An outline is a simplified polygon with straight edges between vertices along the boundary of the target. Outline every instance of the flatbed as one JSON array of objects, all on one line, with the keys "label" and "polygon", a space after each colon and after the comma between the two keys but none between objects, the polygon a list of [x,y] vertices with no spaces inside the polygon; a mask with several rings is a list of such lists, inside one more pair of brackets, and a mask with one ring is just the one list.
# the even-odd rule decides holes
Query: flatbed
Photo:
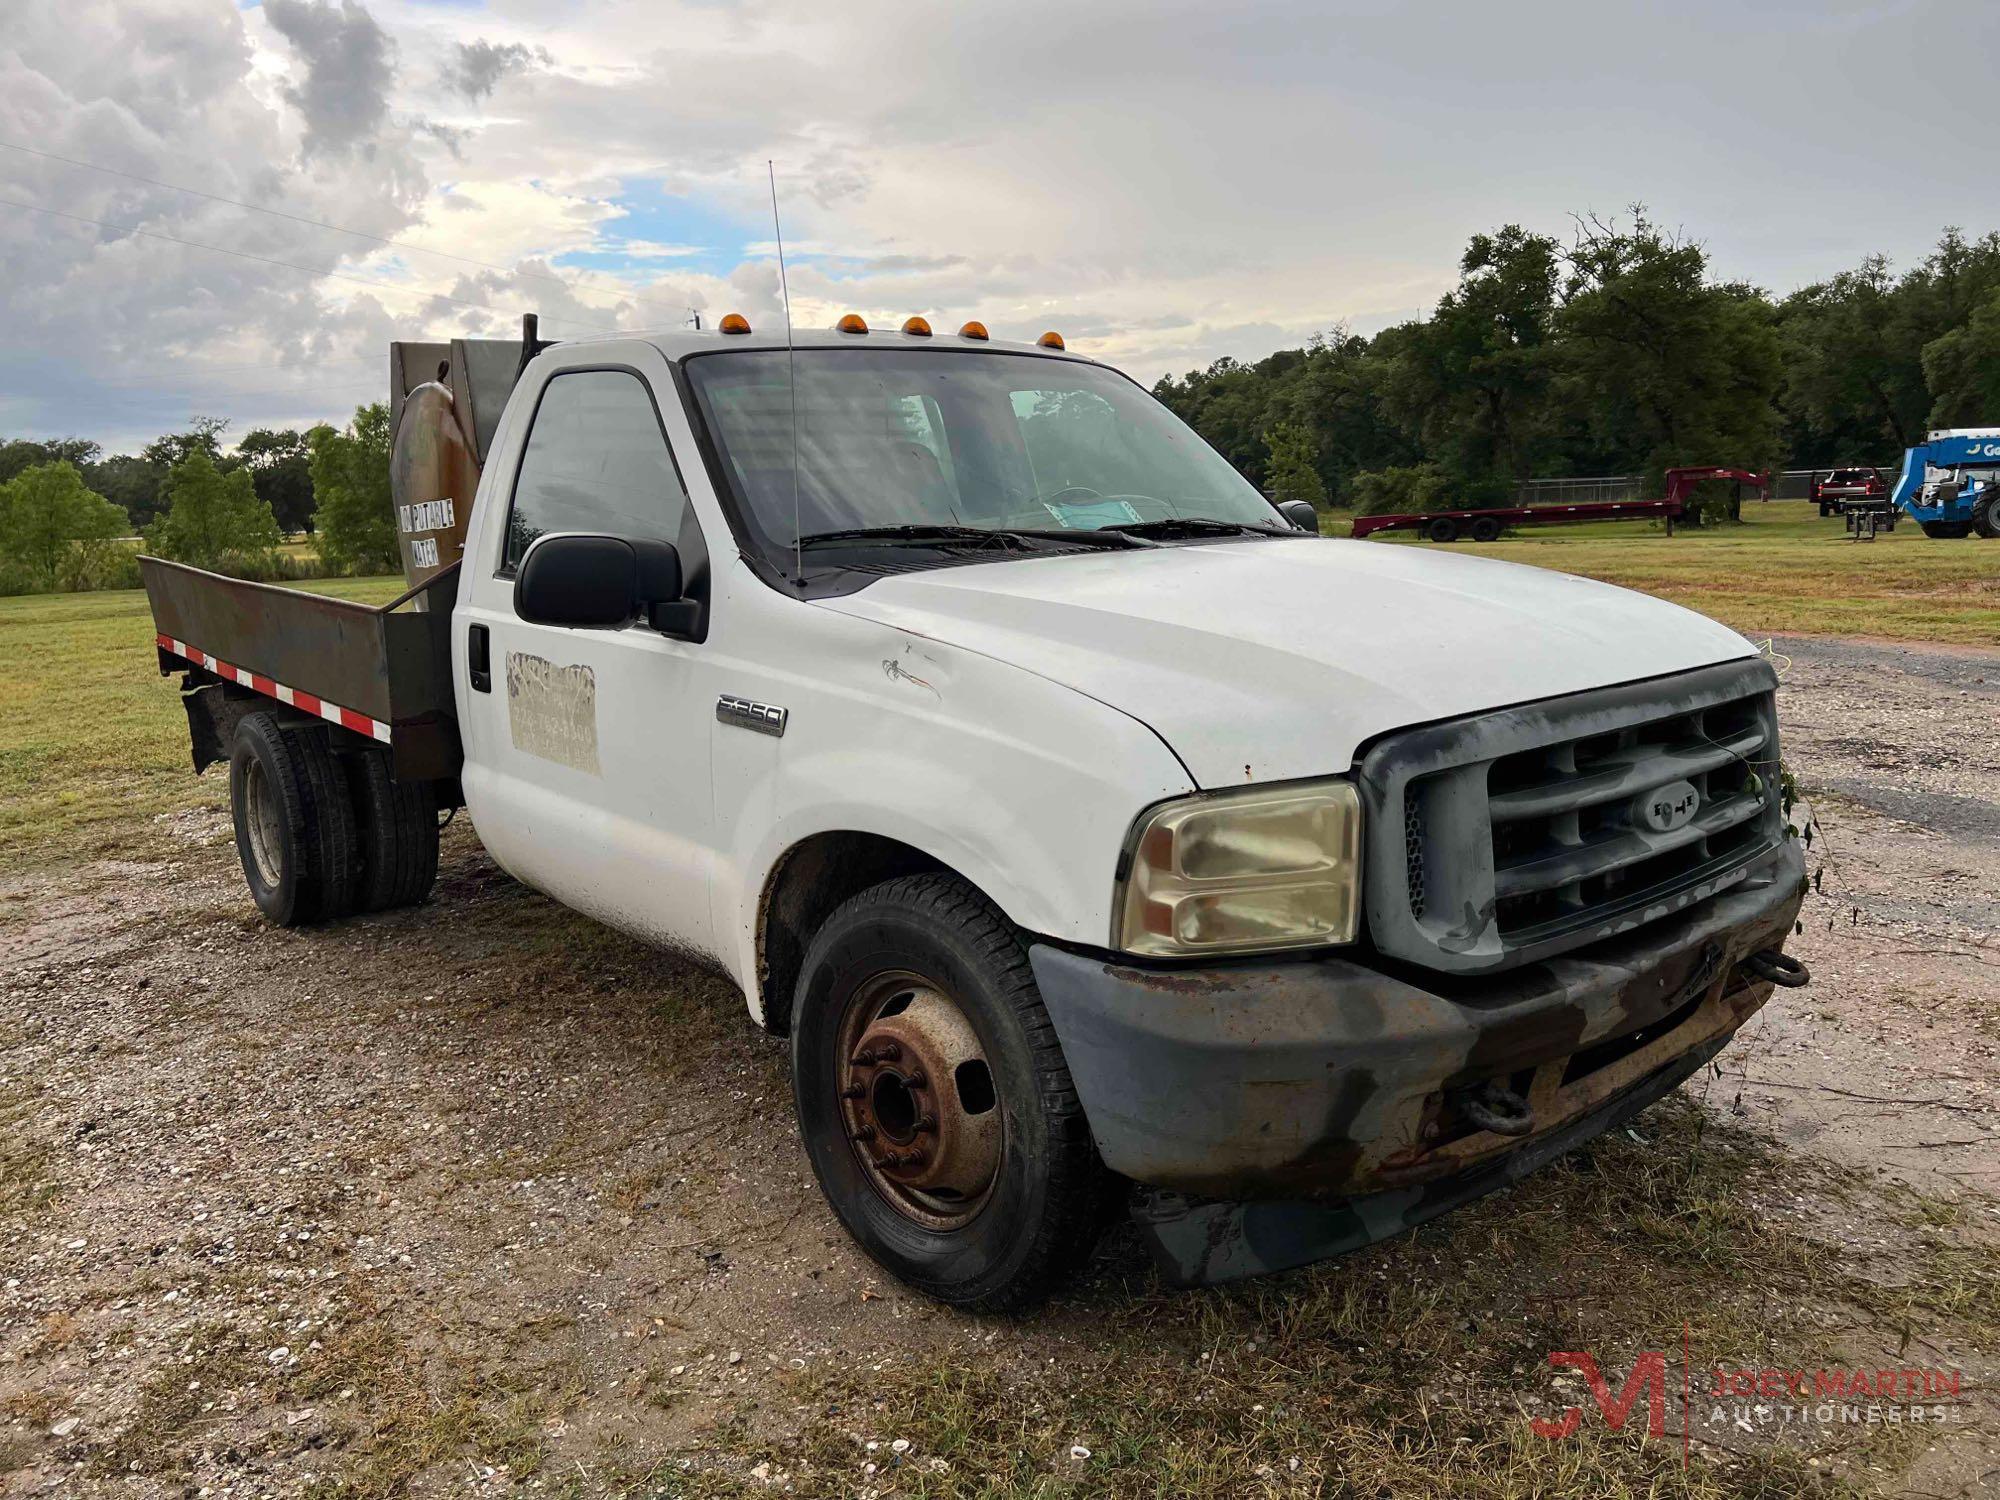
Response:
[{"label": "flatbed", "polygon": [[1495,541],[1507,525],[1560,524],[1599,520],[1665,519],[1670,527],[1684,509],[1678,498],[1628,501],[1590,502],[1565,505],[1505,507],[1470,510],[1441,510],[1356,517],[1351,535],[1359,539],[1379,531],[1418,530],[1431,541],[1451,542],[1465,535],[1476,541]]}]

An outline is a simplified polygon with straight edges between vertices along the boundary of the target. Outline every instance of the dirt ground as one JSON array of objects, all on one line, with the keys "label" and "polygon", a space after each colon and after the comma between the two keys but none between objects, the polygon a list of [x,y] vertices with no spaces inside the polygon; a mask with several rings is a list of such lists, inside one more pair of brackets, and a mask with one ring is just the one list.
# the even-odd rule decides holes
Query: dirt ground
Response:
[{"label": "dirt ground", "polygon": [[[439,889],[427,907],[300,933],[268,928],[248,905],[220,809],[164,819],[155,860],[23,874],[0,888],[0,1492],[121,1496],[478,1494],[1011,1493],[1179,1490],[1344,1493],[1341,1463],[1312,1448],[1307,1367],[1364,1375],[1396,1455],[1418,1457],[1433,1401],[1537,1411],[1551,1393],[1535,1310],[1469,1301],[1449,1261],[1477,1235],[1498,1275],[1557,1300],[1590,1269],[1535,1265],[1521,1199],[1468,1211],[1457,1225],[1229,1295],[1164,1293],[1128,1235],[1114,1234],[1075,1292],[1026,1321],[965,1318],[903,1292],[854,1250],[822,1206],[793,1133],[784,1044],[754,1034],[733,990],[557,909],[500,874],[462,821],[448,831]],[[1672,1202],[1666,1231],[1644,1219],[1591,1227],[1694,1277],[1800,1220],[1830,1264],[1906,1265],[1925,1297],[1897,1304],[1820,1292],[1809,1270],[1791,1309],[1758,1303],[1743,1323],[1770,1363],[1815,1365],[1798,1328],[1890,1363],[1965,1371],[1949,1434],[1882,1449],[1813,1437],[1794,1481],[1755,1489],[1725,1450],[1718,1493],[1803,1494],[1836,1469],[1855,1492],[1991,1495],[2000,1484],[1988,1250],[2000,1237],[2000,653],[1781,638],[1787,756],[1806,788],[1820,882],[1794,949],[1814,968],[1810,989],[1779,992],[1676,1118],[1744,1127],[1771,1152],[1754,1202],[1728,1213]],[[1165,1437],[1124,1428],[1076,1388],[1125,1381],[1131,1405],[1156,1371],[1249,1371],[1269,1338],[1285,1353],[1271,1413],[1242,1377],[1191,1388],[1172,1442],[1208,1421],[1232,1437],[1170,1484],[1145,1467]],[[1456,1485],[1448,1425],[1431,1493],[1614,1493],[1532,1454],[1509,1482]],[[1371,1376],[1369,1327],[1443,1328],[1418,1380]],[[1683,1444],[1630,1470],[1676,1494]],[[1645,1165],[1657,1110],[1606,1158]],[[1006,1409],[1011,1434],[983,1449],[981,1405]],[[1603,1195],[1624,1190],[1602,1166],[1560,1190]],[[1003,1450],[1024,1466],[1003,1483],[968,1472]],[[1414,1313],[1398,1286],[1430,1288]]]}]

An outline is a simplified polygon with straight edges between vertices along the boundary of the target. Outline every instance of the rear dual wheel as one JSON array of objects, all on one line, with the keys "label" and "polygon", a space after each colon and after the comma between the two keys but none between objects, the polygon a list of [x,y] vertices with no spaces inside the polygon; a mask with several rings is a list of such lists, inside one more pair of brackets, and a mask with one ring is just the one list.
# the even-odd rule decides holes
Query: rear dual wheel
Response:
[{"label": "rear dual wheel", "polygon": [[316,726],[286,723],[273,713],[248,714],[238,725],[231,760],[231,799],[237,846],[247,883],[258,908],[277,925],[292,926],[343,916],[352,909],[357,865],[356,829],[345,774],[331,752],[326,732]]},{"label": "rear dual wheel", "polygon": [[337,753],[329,729],[260,711],[246,716],[237,727],[230,763],[232,813],[239,856],[253,900],[269,919],[281,926],[298,926],[421,901],[435,879],[438,835],[434,798],[428,786],[396,782],[389,774],[387,754],[373,748]]},{"label": "rear dual wheel", "polygon": [[793,1014],[794,1092],[807,1155],[835,1214],[868,1254],[911,1286],[950,1304],[998,1310],[1031,1306],[1086,1260],[1102,1225],[1109,1184],[1016,930],[976,890],[954,876],[928,874],[894,879],[852,898],[829,917],[808,947]]}]

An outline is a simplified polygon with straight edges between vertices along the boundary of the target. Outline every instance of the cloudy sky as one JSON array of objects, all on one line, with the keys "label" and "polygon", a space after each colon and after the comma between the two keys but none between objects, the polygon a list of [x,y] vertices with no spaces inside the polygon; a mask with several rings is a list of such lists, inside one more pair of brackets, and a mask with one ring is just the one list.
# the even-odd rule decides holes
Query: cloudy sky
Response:
[{"label": "cloudy sky", "polygon": [[1423,312],[1449,284],[1466,237],[1508,221],[1564,233],[1571,212],[1611,213],[1636,200],[1708,245],[1718,269],[1781,293],[1880,251],[1907,264],[1950,222],[1979,233],[2000,225],[1992,194],[2000,152],[1986,71],[2000,34],[1993,0],[1393,3],[1389,0],[1007,0],[746,0],[0,0],[0,436],[86,434],[116,448],[211,412],[246,427],[334,418],[383,393],[388,339],[504,330],[533,308],[553,335],[683,324],[691,307],[771,322],[778,305],[764,162],[775,160],[799,319],[981,316],[1002,338],[1053,328],[1145,379],[1231,354],[1250,359],[1342,322],[1363,333]]}]

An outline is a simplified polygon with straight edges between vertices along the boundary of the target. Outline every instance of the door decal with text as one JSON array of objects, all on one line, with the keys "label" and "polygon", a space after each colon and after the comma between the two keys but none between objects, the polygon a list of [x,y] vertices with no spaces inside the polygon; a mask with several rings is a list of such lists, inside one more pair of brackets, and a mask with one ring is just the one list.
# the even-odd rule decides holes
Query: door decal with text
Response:
[{"label": "door decal with text", "polygon": [[515,749],[593,775],[600,775],[595,708],[595,681],[592,667],[581,664],[558,666],[545,659],[525,653],[509,652],[506,657],[506,678],[511,738]]}]

